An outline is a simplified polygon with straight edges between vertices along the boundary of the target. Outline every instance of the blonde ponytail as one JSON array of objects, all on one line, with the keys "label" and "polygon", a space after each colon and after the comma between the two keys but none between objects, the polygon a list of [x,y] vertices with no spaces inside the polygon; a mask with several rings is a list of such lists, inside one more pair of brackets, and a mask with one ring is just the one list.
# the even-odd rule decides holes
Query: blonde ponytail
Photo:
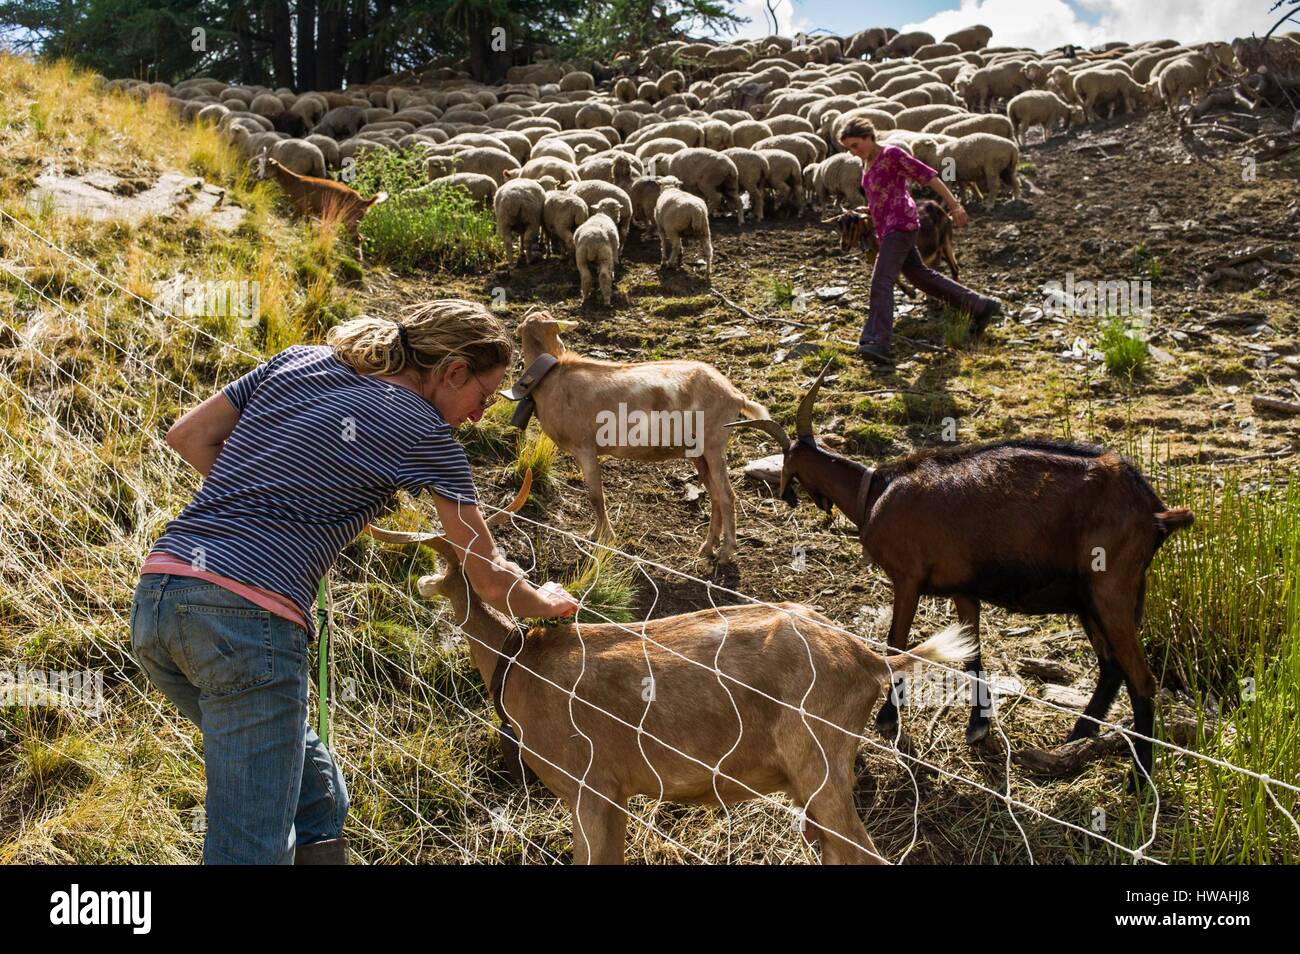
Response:
[{"label": "blonde ponytail", "polygon": [[500,321],[483,305],[460,299],[437,299],[411,306],[397,320],[360,316],[332,328],[326,336],[338,359],[360,373],[380,376],[398,374],[412,366],[440,371],[458,358],[467,362],[471,373],[476,374],[511,363],[513,356],[513,342]]}]

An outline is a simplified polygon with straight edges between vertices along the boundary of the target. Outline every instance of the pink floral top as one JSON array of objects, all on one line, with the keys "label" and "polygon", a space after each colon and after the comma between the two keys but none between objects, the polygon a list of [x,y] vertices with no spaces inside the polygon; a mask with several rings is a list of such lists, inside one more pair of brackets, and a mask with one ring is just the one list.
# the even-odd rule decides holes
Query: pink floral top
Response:
[{"label": "pink floral top", "polygon": [[866,195],[878,243],[892,231],[918,231],[920,226],[917,208],[908,188],[907,179],[922,183],[927,182],[938,174],[935,170],[897,146],[885,145],[870,166],[864,173],[861,184]]}]

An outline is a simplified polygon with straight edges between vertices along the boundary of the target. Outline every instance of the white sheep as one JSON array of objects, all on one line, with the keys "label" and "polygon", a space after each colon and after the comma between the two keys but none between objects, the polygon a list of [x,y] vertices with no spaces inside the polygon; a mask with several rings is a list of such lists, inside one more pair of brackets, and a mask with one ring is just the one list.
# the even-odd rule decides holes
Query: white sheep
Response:
[{"label": "white sheep", "polygon": [[955,121],[947,124],[937,130],[926,129],[927,134],[939,133],[957,138],[976,133],[987,133],[1009,139],[1014,137],[1014,128],[1007,116],[995,113],[971,114],[964,116],[954,117]]},{"label": "white sheep", "polygon": [[589,218],[590,212],[586,203],[579,197],[563,190],[547,191],[545,195],[543,210],[543,233],[550,241],[552,251],[557,253],[562,249],[571,254],[574,248],[574,230]]},{"label": "white sheep", "polygon": [[1068,130],[1073,114],[1070,104],[1048,90],[1029,90],[1012,98],[1007,107],[1007,115],[1012,125],[1014,139],[1023,145],[1025,135],[1033,126],[1043,126],[1045,138],[1050,138],[1053,128],[1059,124]]},{"label": "white sheep", "polygon": [[1098,108],[1102,102],[1112,101],[1111,115],[1114,111],[1113,101],[1122,98],[1128,112],[1133,112],[1137,106],[1146,102],[1148,93],[1146,88],[1137,82],[1126,72],[1119,70],[1100,70],[1085,70],[1074,77],[1074,88],[1081,104],[1087,121],[1101,119]]},{"label": "white sheep", "polygon": [[861,160],[848,153],[839,153],[824,160],[815,167],[819,170],[820,190],[832,200],[848,208],[854,208],[866,202],[866,196],[862,189],[863,165]]},{"label": "white sheep", "polygon": [[633,211],[632,201],[627,192],[615,184],[600,180],[579,180],[564,184],[563,188],[584,200],[590,209],[595,209],[601,200],[612,199],[619,204],[619,211],[615,219],[619,225],[620,246],[625,246],[631,226]]},{"label": "white sheep", "polygon": [[713,256],[708,208],[703,199],[685,191],[669,177],[660,180],[661,190],[654,212],[654,219],[661,243],[661,266],[680,265],[684,238],[690,237],[699,240],[703,247],[706,280],[711,281],[711,267]]},{"label": "white sheep", "polygon": [[743,206],[740,200],[739,183],[739,174],[734,162],[725,154],[702,148],[688,148],[669,157],[662,165],[665,171],[682,183],[682,187],[702,197],[705,201],[711,215],[717,216],[725,212],[724,206],[736,209],[738,224],[743,224]]},{"label": "white sheep", "polygon": [[940,171],[946,182],[954,182],[958,185],[973,185],[983,191],[985,207],[991,208],[1002,184],[1009,185],[1016,199],[1022,194],[1018,176],[1019,148],[1014,141],[986,133],[977,133],[944,143],[938,143],[934,149],[933,162],[922,159]]},{"label": "white sheep", "polygon": [[285,167],[300,175],[322,178],[326,177],[326,162],[323,153],[315,144],[299,139],[284,139],[274,143],[270,150],[270,156]]},{"label": "white sheep", "polygon": [[493,199],[493,208],[500,236],[506,250],[507,260],[511,257],[514,235],[521,235],[519,261],[523,262],[528,255],[533,241],[541,229],[546,195],[542,185],[531,179],[513,178],[499,185]]},{"label": "white sheep", "polygon": [[592,272],[594,267],[604,303],[607,307],[612,304],[614,277],[614,271],[620,260],[620,240],[617,219],[621,211],[618,201],[606,198],[596,203],[589,216],[576,229],[573,236],[575,260],[580,275],[581,293],[584,302],[590,295],[594,284]]},{"label": "white sheep", "polygon": [[787,150],[775,149],[754,149],[756,153],[768,162],[768,174],[763,184],[764,188],[773,194],[773,210],[789,206],[797,216],[802,210],[804,201],[802,167],[798,158]]},{"label": "white sheep", "polygon": [[765,209],[764,194],[764,184],[769,175],[769,162],[763,155],[753,149],[734,147],[724,150],[722,154],[730,158],[735,165],[738,173],[738,186],[740,194],[749,197],[750,207],[758,221],[763,221]]}]

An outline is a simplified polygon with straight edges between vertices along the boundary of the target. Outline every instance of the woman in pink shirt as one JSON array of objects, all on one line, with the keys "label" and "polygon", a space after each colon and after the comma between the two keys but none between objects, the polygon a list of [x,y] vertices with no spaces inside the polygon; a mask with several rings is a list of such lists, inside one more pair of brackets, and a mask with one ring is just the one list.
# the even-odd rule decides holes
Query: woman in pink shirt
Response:
[{"label": "woman in pink shirt", "polygon": [[868,119],[852,118],[839,131],[840,142],[848,152],[862,160],[864,168],[862,187],[866,194],[879,248],[872,275],[869,315],[860,337],[858,354],[880,364],[892,364],[889,350],[894,308],[894,287],[900,273],[925,294],[969,312],[974,317],[974,333],[980,335],[991,319],[1002,311],[1001,301],[983,296],[925,266],[915,246],[920,225],[917,208],[908,188],[909,179],[928,187],[942,198],[955,226],[964,226],[969,219],[964,209],[932,168],[896,146],[881,146],[876,140],[876,130]]}]

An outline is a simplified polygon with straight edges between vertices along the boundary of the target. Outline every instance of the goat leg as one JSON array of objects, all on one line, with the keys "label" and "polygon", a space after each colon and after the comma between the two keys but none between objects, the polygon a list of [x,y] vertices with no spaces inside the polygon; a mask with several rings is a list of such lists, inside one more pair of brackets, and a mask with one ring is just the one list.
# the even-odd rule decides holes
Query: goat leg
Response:
[{"label": "goat leg", "polygon": [[[904,649],[919,602],[919,590],[914,586],[896,584],[889,639],[889,645],[895,649]],[[900,673],[894,672],[890,689],[876,719],[876,729],[881,735],[898,737],[899,721],[898,705],[904,700],[904,685]]]},{"label": "goat leg", "polygon": [[984,740],[988,733],[990,717],[993,711],[991,691],[982,667],[981,655],[978,650],[980,609],[979,602],[968,597],[955,597],[954,602],[960,624],[969,629],[977,648],[976,653],[966,661],[966,671],[969,675],[972,694],[971,699],[971,711],[966,734],[966,743],[973,746]]}]

